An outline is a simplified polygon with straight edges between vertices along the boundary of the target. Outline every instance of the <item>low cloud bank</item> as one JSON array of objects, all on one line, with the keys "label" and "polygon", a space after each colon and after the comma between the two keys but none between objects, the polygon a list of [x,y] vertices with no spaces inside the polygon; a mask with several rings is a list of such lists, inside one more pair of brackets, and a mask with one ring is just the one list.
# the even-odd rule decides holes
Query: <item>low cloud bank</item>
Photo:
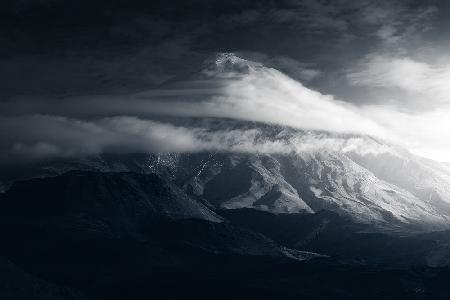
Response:
[{"label": "low cloud bank", "polygon": [[144,120],[133,117],[116,117],[100,119],[95,121],[83,121],[61,117],[45,116],[33,116],[29,117],[0,118],[1,135],[5,138],[0,151],[0,162],[24,162],[57,157],[75,157],[105,153],[150,152],[197,152],[206,151],[271,154],[315,153],[317,151],[331,151],[354,152],[363,154],[393,151],[390,147],[378,143],[371,138],[343,137],[323,133],[286,130],[280,130],[269,134],[261,129],[232,129],[228,128],[212,130],[207,128],[175,126],[171,124],[149,120]]}]

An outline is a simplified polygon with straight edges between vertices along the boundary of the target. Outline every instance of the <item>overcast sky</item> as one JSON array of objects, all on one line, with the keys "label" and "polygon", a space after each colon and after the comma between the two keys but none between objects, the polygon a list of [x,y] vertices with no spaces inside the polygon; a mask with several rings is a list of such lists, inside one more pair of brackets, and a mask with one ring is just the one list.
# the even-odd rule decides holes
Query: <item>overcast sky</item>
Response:
[{"label": "overcast sky", "polygon": [[[110,149],[125,151],[195,151],[190,143],[211,134],[200,128],[191,129],[159,121],[161,116],[182,117],[213,117],[265,122],[291,126],[296,128],[359,133],[377,136],[406,147],[412,152],[441,161],[450,161],[450,5],[449,1],[301,0],[269,1],[230,0],[154,1],[134,0],[86,0],[74,1],[52,0],[9,0],[3,2],[0,17],[3,32],[0,36],[0,133],[2,137],[0,160],[10,159],[11,154],[37,157],[49,155],[64,156],[97,153]],[[228,132],[216,132],[214,138],[231,138]],[[213,147],[207,143],[201,151]],[[216,53],[234,53],[220,56]],[[217,65],[216,58],[224,60]]]}]

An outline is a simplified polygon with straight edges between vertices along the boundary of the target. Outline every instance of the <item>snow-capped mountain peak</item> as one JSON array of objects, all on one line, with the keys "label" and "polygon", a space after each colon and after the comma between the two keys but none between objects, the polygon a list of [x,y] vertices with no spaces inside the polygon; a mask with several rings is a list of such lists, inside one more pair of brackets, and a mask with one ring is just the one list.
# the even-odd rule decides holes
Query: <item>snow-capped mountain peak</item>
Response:
[{"label": "snow-capped mountain peak", "polygon": [[263,64],[244,59],[237,56],[233,53],[217,53],[216,55],[205,61],[204,67],[201,73],[208,77],[225,78],[231,78],[248,74],[264,67]]}]

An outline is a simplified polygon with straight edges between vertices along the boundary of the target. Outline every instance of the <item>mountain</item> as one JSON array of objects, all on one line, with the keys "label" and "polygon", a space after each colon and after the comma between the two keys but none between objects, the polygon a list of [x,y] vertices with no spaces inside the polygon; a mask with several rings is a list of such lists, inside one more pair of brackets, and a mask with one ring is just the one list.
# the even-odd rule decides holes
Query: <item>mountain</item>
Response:
[{"label": "mountain", "polygon": [[[218,113],[216,108],[231,109],[209,102],[213,117],[200,113],[194,117],[159,117],[158,121],[182,129],[182,134],[200,134],[194,141],[203,145],[182,152],[148,153],[108,152],[80,157],[65,157],[5,166],[0,169],[0,280],[0,297],[11,299],[106,299],[236,298],[377,299],[447,299],[450,294],[446,280],[450,271],[450,169],[448,165],[418,157],[397,146],[372,136],[316,130],[303,130],[264,121],[257,107],[265,105],[267,89],[262,89],[260,95],[264,101],[243,107],[240,117]],[[173,80],[168,88],[180,87],[176,93],[154,93],[180,99],[195,82],[208,98],[212,94],[223,100],[226,80],[235,89],[248,89],[240,80],[250,73],[262,88],[269,78],[285,78],[275,71],[230,55],[221,55],[205,65],[202,71],[193,75],[187,81]],[[293,88],[292,95],[298,92],[293,82],[288,80],[286,89]],[[269,88],[276,90],[281,82],[275,80]],[[170,137],[162,126],[157,134]],[[227,98],[232,106],[238,104]]]},{"label": "mountain", "polygon": [[[314,94],[313,98],[310,90],[277,71],[238,57],[230,53],[221,53],[206,61],[200,71],[168,82],[159,90],[139,93],[133,96],[151,103],[163,94],[167,102],[156,101],[159,110],[166,111],[166,103],[176,104],[187,95],[208,109],[197,114],[166,115],[156,118],[161,122],[200,133],[199,143],[204,143],[203,147],[194,147],[186,152],[119,154],[103,154],[74,158],[66,158],[3,167],[0,171],[0,189],[5,191],[17,180],[55,176],[72,170],[103,172],[131,172],[143,174],[154,173],[171,184],[173,191],[177,187],[206,209],[200,214],[211,214],[205,210],[251,208],[274,213],[315,213],[325,209],[352,218],[355,222],[370,224],[379,230],[404,231],[430,231],[450,228],[450,169],[448,165],[419,157],[396,145],[362,133],[339,133],[320,130],[300,130],[301,118],[309,119],[303,114],[299,118],[295,113],[314,100],[319,110],[330,105],[328,98]],[[180,109],[192,110],[190,99]],[[258,97],[247,97],[250,91],[257,91]],[[140,193],[145,183],[140,183],[139,190],[133,190],[133,194]],[[342,119],[348,114],[348,110],[342,110]],[[181,208],[184,201],[175,204]],[[159,205],[155,210],[165,208]]]},{"label": "mountain", "polygon": [[[186,196],[178,187],[166,182],[156,175],[142,175],[130,173],[100,173],[73,171],[60,176],[43,179],[16,182],[1,198],[1,204],[3,211],[7,211],[8,216],[26,217],[31,220],[38,219],[44,219],[49,220],[63,216],[77,224],[83,224],[97,226],[101,228],[112,228],[119,225],[136,227],[154,217],[174,219],[196,218],[217,222],[221,221],[217,215],[202,204]],[[90,219],[97,220],[98,224],[90,224]]]},{"label": "mountain", "polygon": [[[281,153],[232,153],[222,152],[108,155],[34,165],[22,172],[10,177],[4,169],[2,177],[13,181],[19,178],[52,176],[72,170],[87,170],[99,172],[116,172],[129,171],[145,174],[155,173],[211,209],[253,208],[274,213],[312,213],[326,209],[348,217],[357,222],[371,225],[381,230],[387,229],[397,231],[411,230],[430,231],[450,228],[450,172],[447,166],[415,156],[400,148],[366,136],[336,134],[320,132],[295,130],[290,128],[229,121],[234,126],[245,128],[262,128],[260,138],[266,140],[277,139],[292,147],[311,147],[304,150]],[[218,126],[224,126],[222,120]]]}]

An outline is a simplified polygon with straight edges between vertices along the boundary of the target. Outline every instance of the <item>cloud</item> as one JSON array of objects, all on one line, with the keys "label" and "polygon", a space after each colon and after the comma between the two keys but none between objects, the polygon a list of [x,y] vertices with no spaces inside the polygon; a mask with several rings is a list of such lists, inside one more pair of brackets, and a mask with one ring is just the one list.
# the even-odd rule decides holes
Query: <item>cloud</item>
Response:
[{"label": "cloud", "polygon": [[368,87],[379,93],[387,90],[392,97],[389,102],[385,100],[385,104],[376,106],[370,105],[362,107],[363,113],[379,124],[389,130],[396,141],[419,155],[443,161],[449,161],[450,157],[450,121],[448,117],[450,113],[450,64],[434,65],[404,56],[389,56],[375,55],[367,58],[347,73],[347,77],[351,85]]},{"label": "cloud", "polygon": [[253,61],[257,61],[260,62],[266,66],[280,71],[292,78],[300,82],[304,83],[308,83],[313,80],[320,78],[323,72],[317,69],[317,66],[313,63],[309,63],[301,62],[292,58],[288,56],[270,56],[260,52],[244,52],[246,51],[236,53],[237,56]]},{"label": "cloud", "polygon": [[[156,1],[77,1],[68,10],[62,1],[15,1],[2,12],[6,32],[0,39],[4,56],[0,59],[0,115],[4,125],[1,131],[3,155],[34,158],[79,156],[112,151],[197,151],[207,146],[204,142],[211,138],[211,149],[249,147],[253,144],[250,132],[233,132],[234,128],[227,128],[221,133],[206,127],[192,127],[191,119],[218,118],[274,124],[309,130],[319,130],[377,136],[403,145],[413,151],[427,156],[446,160],[449,136],[442,128],[447,128],[449,67],[412,59],[410,54],[426,48],[433,39],[424,36],[432,27],[438,8],[431,6],[441,1],[341,0],[234,1],[218,0],[213,2],[200,0],[187,4],[184,0]],[[243,53],[259,53],[255,59],[263,64],[249,62],[230,55],[224,56],[218,65],[215,60],[198,74],[199,64],[211,53],[230,49]],[[356,62],[361,62],[343,76],[343,71]],[[269,148],[286,147],[273,141]],[[376,108],[366,103],[384,103]],[[222,138],[228,141],[226,146],[220,146]],[[169,131],[173,142],[163,135]],[[246,139],[237,142],[243,133]]]},{"label": "cloud", "polygon": [[426,101],[428,108],[433,108],[437,105],[450,104],[450,68],[450,64],[446,65],[435,66],[424,62],[420,62],[407,57],[396,57],[374,56],[368,58],[362,62],[354,69],[346,75],[350,83],[355,86],[365,86],[379,88],[394,88],[406,93],[405,101],[418,100]]},{"label": "cloud", "polygon": [[[314,80],[315,88],[335,94],[340,69],[369,52],[384,46],[384,40],[408,41],[415,40],[417,35],[430,26],[433,13],[429,1],[351,0],[330,1],[324,0],[254,1],[199,0],[189,4],[180,0],[128,1],[84,0],[72,3],[69,10],[61,1],[34,1],[16,1],[2,11],[6,31],[0,38],[3,56],[0,60],[0,99],[21,95],[64,95],[91,95],[97,93],[129,93],[157,86],[183,76],[198,67],[198,63],[208,54],[220,51],[253,51],[266,53],[273,61],[264,61],[265,65],[274,67],[303,82]],[[397,41],[391,49],[400,47]]]},{"label": "cloud", "polygon": [[[226,65],[229,69],[226,73],[231,78],[222,89],[221,94],[212,96],[202,103],[201,113],[207,116],[235,118],[239,119],[264,122],[289,126],[305,129],[327,130],[338,132],[349,132],[370,133],[378,135],[384,135],[383,129],[375,123],[362,116],[356,107],[339,101],[328,95],[324,95],[308,88],[273,68],[266,68],[257,64],[249,64],[243,60],[231,56],[226,60],[218,63]],[[242,69],[246,67],[246,72],[242,76]]]},{"label": "cloud", "polygon": [[437,8],[425,1],[420,5],[415,5],[410,1],[361,1],[360,14],[358,14],[360,23],[375,26],[375,30],[371,33],[379,38],[387,46],[397,46],[401,42],[407,42],[408,39],[412,39],[431,28],[431,22],[433,17],[437,12]]},{"label": "cloud", "polygon": [[365,153],[375,153],[393,151],[390,147],[380,144],[369,138],[340,136],[335,134],[298,131],[280,128],[274,131],[266,131],[257,127],[236,129],[230,124],[222,122],[219,128],[177,126],[169,123],[160,122],[132,117],[118,117],[104,118],[93,121],[85,121],[60,117],[36,115],[24,117],[0,118],[0,133],[4,139],[0,149],[0,163],[26,163],[32,161],[53,158],[69,158],[106,153],[135,153],[148,152],[152,153],[167,152],[201,152],[205,151],[243,153],[285,154],[300,153],[314,153],[319,150],[324,151],[335,151]]},{"label": "cloud", "polygon": [[450,115],[450,109],[437,109],[432,111],[420,113],[408,113],[391,106],[368,106],[364,108],[365,113],[373,120],[390,131],[396,142],[412,152],[419,155],[441,161],[450,161],[450,120],[448,116]]},{"label": "cloud", "polygon": [[[450,137],[445,129],[450,127],[444,111],[419,114],[412,114],[400,111],[390,106],[355,106],[308,88],[273,68],[268,68],[259,63],[244,60],[231,54],[222,54],[209,62],[202,71],[165,89],[154,89],[139,93],[124,95],[69,98],[62,100],[34,99],[27,104],[27,99],[2,104],[1,110],[5,114],[0,120],[3,149],[1,150],[4,161],[27,157],[35,159],[58,156],[69,157],[111,152],[172,152],[221,151],[280,153],[302,152],[322,147],[339,151],[361,150],[362,144],[367,143],[366,135],[374,136],[406,147],[416,153],[444,160],[448,154]],[[309,141],[304,134],[300,138],[266,135],[263,130],[239,128],[248,121],[277,125],[304,130],[326,131],[336,134],[356,133],[362,137],[358,142],[347,137],[340,138],[352,142],[337,142],[335,136],[327,142],[327,137],[317,135]],[[210,118],[221,120],[233,119],[245,122],[238,126],[210,124],[199,121]]]},{"label": "cloud", "polygon": [[69,98],[52,102],[45,99],[33,99],[29,101],[25,98],[0,104],[3,112],[13,114],[41,114],[68,115],[81,118],[103,116],[125,115],[147,117],[161,116],[230,118],[234,119],[284,125],[297,128],[346,132],[370,133],[382,136],[386,133],[380,126],[363,116],[356,107],[308,88],[279,71],[272,68],[268,68],[259,63],[248,61],[226,53],[220,55],[192,78],[167,89],[155,89],[135,94],[116,96],[106,96]]},{"label": "cloud", "polygon": [[151,121],[145,121],[132,117],[120,117],[104,118],[91,121],[52,116],[34,115],[34,116],[12,117],[0,118],[2,141],[2,157],[4,161],[21,159],[29,160],[53,157],[72,157],[112,152],[116,153],[127,152],[155,152],[172,150],[187,152],[192,151],[195,144],[195,136],[201,133],[184,128]]}]

